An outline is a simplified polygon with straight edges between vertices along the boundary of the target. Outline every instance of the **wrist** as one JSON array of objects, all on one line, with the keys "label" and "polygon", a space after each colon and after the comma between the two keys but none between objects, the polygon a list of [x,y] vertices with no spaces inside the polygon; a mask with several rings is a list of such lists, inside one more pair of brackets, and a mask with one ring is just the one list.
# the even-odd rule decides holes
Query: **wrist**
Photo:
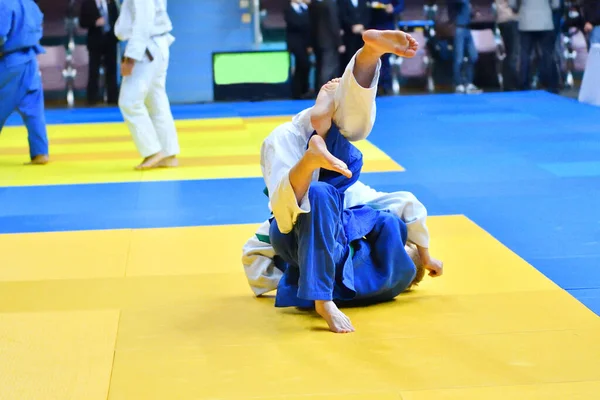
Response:
[{"label": "wrist", "polygon": [[431,259],[428,248],[420,247],[422,246],[417,246],[418,253],[422,263],[425,265],[429,264],[431,261]]}]

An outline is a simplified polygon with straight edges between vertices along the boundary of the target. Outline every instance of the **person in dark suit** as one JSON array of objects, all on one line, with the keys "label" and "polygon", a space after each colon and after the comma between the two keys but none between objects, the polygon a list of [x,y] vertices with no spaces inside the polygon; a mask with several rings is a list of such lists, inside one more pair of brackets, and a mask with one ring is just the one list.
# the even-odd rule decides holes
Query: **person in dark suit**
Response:
[{"label": "person in dark suit", "polygon": [[310,39],[310,21],[308,9],[308,5],[300,0],[291,0],[284,12],[284,16],[286,24],[286,33],[287,49],[294,57],[295,67],[292,84],[292,94],[294,99],[298,99],[307,97],[309,90],[309,82],[310,64],[309,55],[312,50]]},{"label": "person in dark suit", "polygon": [[600,43],[600,1],[596,0],[583,0],[583,11],[585,23],[584,28],[584,32],[589,35],[589,40],[590,44]]},{"label": "person in dark suit", "polygon": [[105,81],[107,93],[107,99],[109,104],[117,104],[118,100],[117,69],[117,62],[118,40],[114,33],[114,27],[119,14],[119,7],[115,0],[83,0],[81,8],[79,22],[81,27],[88,30],[87,40],[87,44],[89,55],[89,73],[87,91],[88,105],[95,105],[98,101],[98,82],[100,65],[103,65],[105,72]]},{"label": "person in dark suit", "polygon": [[369,25],[370,21],[370,10],[367,4],[367,0],[338,0],[338,4],[341,22],[344,33],[343,38],[343,42],[346,50],[342,57],[343,69],[349,62],[352,57],[364,44],[362,37],[363,33]]},{"label": "person in dark suit", "polygon": [[345,49],[342,39],[337,0],[312,0],[309,5],[309,9],[311,32],[311,40],[315,54],[317,66],[317,83],[316,87],[319,88],[331,80],[339,76],[340,67],[339,54],[344,53]]}]

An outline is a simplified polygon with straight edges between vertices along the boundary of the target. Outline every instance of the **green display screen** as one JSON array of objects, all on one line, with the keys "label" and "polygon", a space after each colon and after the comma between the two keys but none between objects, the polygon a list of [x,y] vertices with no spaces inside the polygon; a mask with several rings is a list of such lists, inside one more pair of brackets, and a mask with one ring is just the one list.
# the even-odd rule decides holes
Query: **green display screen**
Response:
[{"label": "green display screen", "polygon": [[216,85],[246,84],[253,83],[277,84],[286,82],[289,76],[290,62],[289,54],[285,51],[256,52],[224,53],[215,54],[213,60],[214,77]]}]

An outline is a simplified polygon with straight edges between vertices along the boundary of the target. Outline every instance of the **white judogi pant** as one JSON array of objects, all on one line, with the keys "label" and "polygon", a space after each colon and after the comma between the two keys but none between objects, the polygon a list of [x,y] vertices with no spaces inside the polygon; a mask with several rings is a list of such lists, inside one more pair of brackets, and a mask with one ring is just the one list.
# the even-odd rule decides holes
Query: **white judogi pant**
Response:
[{"label": "white judogi pant", "polygon": [[169,61],[169,48],[173,40],[172,36],[166,35],[156,36],[150,40],[148,49],[154,58],[151,62],[147,55],[140,61],[136,62],[131,75],[123,78],[120,92],[119,107],[137,148],[143,158],[161,152],[166,156],[172,156],[179,153],[180,149],[175,125],[166,91],[166,80]]}]

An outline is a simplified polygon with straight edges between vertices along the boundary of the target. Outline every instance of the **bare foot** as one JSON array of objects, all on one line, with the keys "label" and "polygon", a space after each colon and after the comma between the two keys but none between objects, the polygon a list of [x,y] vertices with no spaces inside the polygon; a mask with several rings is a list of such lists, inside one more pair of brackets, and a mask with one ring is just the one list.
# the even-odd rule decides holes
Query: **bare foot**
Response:
[{"label": "bare foot", "polygon": [[163,154],[160,152],[157,153],[152,155],[145,158],[142,162],[142,163],[135,167],[136,170],[142,170],[149,169],[157,167],[160,162],[165,158]]},{"label": "bare foot", "polygon": [[48,163],[49,161],[49,157],[46,155],[37,155],[29,162],[25,163],[25,165],[44,165]]},{"label": "bare foot", "polygon": [[355,330],[351,323],[350,319],[340,311],[333,301],[315,301],[315,308],[318,314],[325,319],[331,331],[335,333],[345,333],[354,332]]},{"label": "bare foot", "polygon": [[314,105],[311,110],[311,125],[319,135],[324,136],[330,129],[335,108],[335,92],[339,86],[340,78],[335,78],[322,86],[318,94]]},{"label": "bare foot", "polygon": [[178,165],[178,159],[174,156],[170,156],[163,159],[159,162],[158,167],[166,168],[170,168],[177,167]]},{"label": "bare foot", "polygon": [[310,140],[306,154],[309,156],[316,167],[340,173],[348,178],[352,178],[352,173],[344,162],[333,156],[328,150],[324,139],[318,135],[314,135]]},{"label": "bare foot", "polygon": [[418,42],[410,35],[402,31],[384,30],[368,30],[363,33],[363,39],[365,43],[364,50],[373,52],[381,55],[390,53],[402,57],[410,58],[415,56],[419,46]]}]

